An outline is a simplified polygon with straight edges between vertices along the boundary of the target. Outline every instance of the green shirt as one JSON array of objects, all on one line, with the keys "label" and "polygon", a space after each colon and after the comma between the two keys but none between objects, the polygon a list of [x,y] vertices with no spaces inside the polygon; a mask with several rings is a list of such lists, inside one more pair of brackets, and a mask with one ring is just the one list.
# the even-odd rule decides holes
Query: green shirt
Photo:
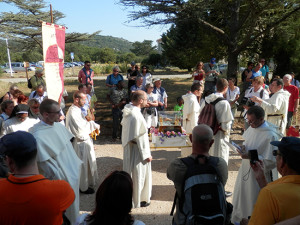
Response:
[{"label": "green shirt", "polygon": [[183,103],[180,107],[178,104],[174,106],[174,111],[180,111],[181,112],[181,116],[183,116],[183,108],[184,104]]}]

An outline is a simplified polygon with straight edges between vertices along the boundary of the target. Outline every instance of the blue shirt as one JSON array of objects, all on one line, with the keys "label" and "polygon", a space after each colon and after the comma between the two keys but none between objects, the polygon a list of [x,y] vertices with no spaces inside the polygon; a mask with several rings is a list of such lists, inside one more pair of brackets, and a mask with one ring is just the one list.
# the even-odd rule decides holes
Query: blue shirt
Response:
[{"label": "blue shirt", "polygon": [[130,90],[133,91],[144,90],[142,84],[140,87],[136,86],[136,84],[132,86],[131,86]]},{"label": "blue shirt", "polygon": [[266,65],[264,65],[260,70],[261,72],[263,77],[265,77],[267,72],[269,72],[269,67]]},{"label": "blue shirt", "polygon": [[113,85],[117,85],[120,80],[124,80],[122,75],[120,74],[119,73],[116,77],[112,74],[108,76],[107,75],[106,84]]},{"label": "blue shirt", "polygon": [[251,75],[250,79],[254,79],[255,77],[262,76],[262,72],[260,70],[257,72],[256,73],[253,69],[252,71],[252,77]]}]

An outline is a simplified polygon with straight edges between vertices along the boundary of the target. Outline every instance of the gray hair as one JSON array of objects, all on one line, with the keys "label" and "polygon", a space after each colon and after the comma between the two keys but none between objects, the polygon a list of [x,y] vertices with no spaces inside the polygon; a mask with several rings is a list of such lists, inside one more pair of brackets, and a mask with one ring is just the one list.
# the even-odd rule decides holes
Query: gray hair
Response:
[{"label": "gray hair", "polygon": [[203,143],[204,142],[210,142],[213,138],[213,132],[211,128],[207,125],[205,124],[201,124],[195,127],[194,128],[192,132],[192,136],[193,142]]},{"label": "gray hair", "polygon": [[36,90],[41,89],[43,89],[45,92],[45,88],[44,85],[41,84],[37,86],[36,89]]},{"label": "gray hair", "polygon": [[114,66],[112,69],[112,70],[116,70],[116,68],[119,72],[120,70],[119,66]]},{"label": "gray hair", "polygon": [[35,75],[42,74],[43,72],[43,70],[41,69],[36,69],[35,71]]},{"label": "gray hair", "polygon": [[289,74],[285,74],[284,77],[286,77],[290,80],[292,80],[292,76]]},{"label": "gray hair", "polygon": [[34,98],[33,98],[29,100],[27,104],[30,108],[31,107],[34,105],[39,104],[40,106],[40,104],[38,100]]}]

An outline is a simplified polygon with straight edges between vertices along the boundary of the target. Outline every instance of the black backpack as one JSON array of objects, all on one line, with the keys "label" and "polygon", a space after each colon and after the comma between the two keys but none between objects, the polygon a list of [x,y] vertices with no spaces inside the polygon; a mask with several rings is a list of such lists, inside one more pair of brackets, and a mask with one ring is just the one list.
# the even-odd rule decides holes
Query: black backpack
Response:
[{"label": "black backpack", "polygon": [[[188,225],[223,225],[227,224],[230,218],[228,218],[226,197],[223,185],[221,182],[219,174],[216,168],[219,161],[219,157],[207,157],[203,155],[198,155],[195,159],[191,157],[182,158],[181,161],[187,166],[187,170],[183,184],[182,197],[179,199],[176,192],[171,215],[173,215],[173,213],[177,197],[179,200],[179,209],[182,214],[184,214],[186,219],[185,224]],[[199,163],[199,158],[203,158],[206,163]]]},{"label": "black backpack", "polygon": [[27,83],[28,81],[27,86],[29,89],[33,89],[32,88],[31,80],[34,76],[37,81],[37,79],[36,75],[35,75],[33,76],[29,79],[28,79]]},{"label": "black backpack", "polygon": [[200,114],[198,118],[198,124],[205,124],[209,126],[213,131],[214,136],[220,129],[220,124],[218,121],[216,116],[215,105],[219,102],[227,99],[220,97],[214,101],[210,103],[206,103],[205,101],[205,105]]}]

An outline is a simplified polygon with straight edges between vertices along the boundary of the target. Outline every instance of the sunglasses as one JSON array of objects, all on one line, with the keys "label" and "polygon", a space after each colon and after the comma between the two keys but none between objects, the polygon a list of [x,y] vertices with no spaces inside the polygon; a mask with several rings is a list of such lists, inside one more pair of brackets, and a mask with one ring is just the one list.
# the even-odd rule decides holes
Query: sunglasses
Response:
[{"label": "sunglasses", "polygon": [[273,150],[273,156],[275,156],[276,158],[277,155],[282,156],[282,154],[280,154],[279,150]]}]

